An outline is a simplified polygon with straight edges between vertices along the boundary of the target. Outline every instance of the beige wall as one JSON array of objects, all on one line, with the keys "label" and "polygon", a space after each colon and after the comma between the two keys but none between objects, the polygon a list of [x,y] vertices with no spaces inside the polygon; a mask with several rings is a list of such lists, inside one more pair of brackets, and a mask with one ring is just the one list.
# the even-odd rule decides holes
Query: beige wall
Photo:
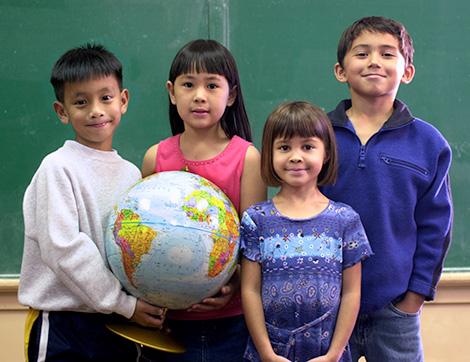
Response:
[{"label": "beige wall", "polygon": [[[439,285],[435,301],[431,303],[426,303],[423,309],[421,318],[422,326],[422,332],[426,362],[470,362],[470,353],[466,347],[470,344],[470,273],[456,273],[454,274],[444,274]],[[17,362],[24,361],[23,343],[24,323],[26,312],[26,308],[18,304],[16,296],[18,280],[0,280],[0,362]]]}]

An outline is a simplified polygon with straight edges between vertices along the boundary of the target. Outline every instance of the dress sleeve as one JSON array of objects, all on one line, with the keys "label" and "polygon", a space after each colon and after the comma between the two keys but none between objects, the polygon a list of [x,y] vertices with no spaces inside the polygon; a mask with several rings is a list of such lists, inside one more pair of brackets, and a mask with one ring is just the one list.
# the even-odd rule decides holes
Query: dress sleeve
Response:
[{"label": "dress sleeve", "polygon": [[261,258],[260,243],[261,239],[259,235],[257,226],[249,214],[251,208],[244,212],[240,225],[240,230],[241,244],[240,248],[241,254],[251,261],[261,262]]},{"label": "dress sleeve", "polygon": [[352,211],[352,216],[350,222],[345,229],[343,239],[343,269],[350,267],[363,260],[373,255],[367,236],[359,216],[356,212]]}]

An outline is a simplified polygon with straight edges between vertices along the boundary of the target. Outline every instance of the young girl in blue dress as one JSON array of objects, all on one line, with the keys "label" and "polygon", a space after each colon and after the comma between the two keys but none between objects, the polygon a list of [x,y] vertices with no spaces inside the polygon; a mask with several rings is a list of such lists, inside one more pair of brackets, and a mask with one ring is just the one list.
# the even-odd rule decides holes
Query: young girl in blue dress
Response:
[{"label": "young girl in blue dress", "polygon": [[351,361],[348,341],[359,311],[361,280],[361,260],[373,255],[358,214],[348,205],[327,199],[317,187],[335,183],[337,172],[337,160],[334,134],[326,114],[319,107],[307,102],[286,102],[277,107],[268,118],[263,133],[261,160],[262,177],[269,186],[280,187],[279,192],[271,199],[252,206],[244,213],[241,224],[242,246],[242,302],[248,328],[251,336],[244,356],[247,361]]}]

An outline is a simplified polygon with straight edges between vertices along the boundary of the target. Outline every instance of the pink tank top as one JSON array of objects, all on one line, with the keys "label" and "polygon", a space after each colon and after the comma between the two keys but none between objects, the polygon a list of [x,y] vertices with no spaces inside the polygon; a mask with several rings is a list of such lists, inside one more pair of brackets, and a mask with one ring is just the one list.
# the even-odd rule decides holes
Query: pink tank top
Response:
[{"label": "pink tank top", "polygon": [[[188,171],[199,175],[215,183],[228,197],[232,202],[237,211],[240,212],[240,183],[243,170],[246,152],[251,143],[237,136],[233,136],[226,148],[218,155],[212,159],[201,161],[192,161],[185,158],[182,154],[179,145],[180,134],[159,142],[158,147],[155,166],[155,172],[172,171],[177,171],[187,167]],[[183,310],[169,311],[167,317],[171,319],[192,320],[203,320],[229,317],[243,314],[240,292],[229,303],[219,310],[205,313],[189,313]]]}]

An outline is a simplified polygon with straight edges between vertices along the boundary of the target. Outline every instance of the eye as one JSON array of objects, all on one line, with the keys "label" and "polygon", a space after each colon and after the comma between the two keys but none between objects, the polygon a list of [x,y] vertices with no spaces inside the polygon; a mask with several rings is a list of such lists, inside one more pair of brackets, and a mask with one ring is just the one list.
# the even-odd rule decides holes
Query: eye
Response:
[{"label": "eye", "polygon": [[304,149],[308,151],[313,149],[316,148],[312,145],[308,144],[304,146]]},{"label": "eye", "polygon": [[191,88],[193,87],[193,83],[189,82],[185,82],[184,84],[183,82],[183,87],[187,88]]},{"label": "eye", "polygon": [[219,87],[215,84],[210,84],[206,87],[210,89],[215,89]]},{"label": "eye", "polygon": [[73,104],[80,105],[85,105],[86,103],[86,101],[84,100],[78,100]]},{"label": "eye", "polygon": [[286,151],[290,150],[290,147],[287,145],[282,145],[278,148],[282,151]]},{"label": "eye", "polygon": [[104,96],[102,98],[103,101],[107,101],[112,100],[112,96],[108,95]]},{"label": "eye", "polygon": [[359,52],[361,53],[357,53],[356,56],[362,58],[367,57],[368,55],[368,53],[364,52]]}]

